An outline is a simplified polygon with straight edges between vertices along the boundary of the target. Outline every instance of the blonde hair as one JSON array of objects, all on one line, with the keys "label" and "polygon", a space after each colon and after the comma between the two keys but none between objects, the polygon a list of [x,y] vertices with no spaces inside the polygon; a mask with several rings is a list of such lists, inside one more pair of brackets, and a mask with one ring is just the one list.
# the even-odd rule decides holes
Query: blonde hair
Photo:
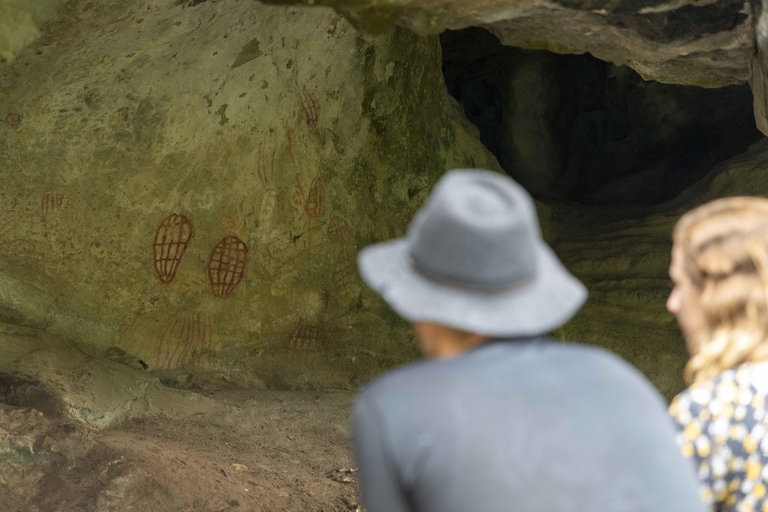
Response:
[{"label": "blonde hair", "polygon": [[705,323],[705,327],[692,335],[692,345],[697,348],[685,368],[685,379],[689,383],[713,378],[724,371],[745,362],[768,358],[768,311],[768,199],[749,197],[736,197],[712,201],[689,212],[680,219],[674,231],[674,248],[680,257],[681,269],[693,285]]}]

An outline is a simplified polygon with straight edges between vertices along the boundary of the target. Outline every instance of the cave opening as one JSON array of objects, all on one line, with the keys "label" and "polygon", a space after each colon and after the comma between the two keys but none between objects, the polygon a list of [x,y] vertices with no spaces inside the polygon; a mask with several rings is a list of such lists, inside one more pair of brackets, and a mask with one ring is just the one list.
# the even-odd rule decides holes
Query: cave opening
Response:
[{"label": "cave opening", "polygon": [[443,72],[449,93],[462,104],[467,118],[478,128],[481,140],[496,157],[504,170],[541,200],[599,204],[653,205],[670,200],[704,176],[717,164],[743,152],[762,137],[754,122],[751,92],[747,84],[711,89],[646,81],[631,68],[602,61],[590,55],[562,55],[540,50],[526,50],[502,45],[494,35],[482,28],[470,28],[456,31],[446,31],[440,37],[443,55]]}]

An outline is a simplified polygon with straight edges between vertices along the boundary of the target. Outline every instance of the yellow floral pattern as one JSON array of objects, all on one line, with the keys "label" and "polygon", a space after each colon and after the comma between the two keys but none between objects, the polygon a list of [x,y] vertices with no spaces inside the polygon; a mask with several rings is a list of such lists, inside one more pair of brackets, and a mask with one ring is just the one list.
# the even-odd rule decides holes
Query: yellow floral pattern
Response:
[{"label": "yellow floral pattern", "polygon": [[702,500],[715,505],[715,509],[739,512],[768,512],[768,419],[765,406],[768,393],[768,363],[752,364],[747,363],[722,373],[713,380],[696,383],[675,398],[670,406],[670,412],[679,427],[677,439],[683,454],[694,462],[701,484],[700,492]]}]

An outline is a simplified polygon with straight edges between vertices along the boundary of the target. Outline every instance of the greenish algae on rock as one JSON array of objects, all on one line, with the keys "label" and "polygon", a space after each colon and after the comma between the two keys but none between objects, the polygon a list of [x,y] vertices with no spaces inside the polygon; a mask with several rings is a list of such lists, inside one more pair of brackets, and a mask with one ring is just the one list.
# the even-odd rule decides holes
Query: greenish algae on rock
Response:
[{"label": "greenish algae on rock", "polygon": [[401,235],[433,184],[447,168],[475,166],[499,169],[456,104],[445,92],[438,39],[418,37],[403,29],[365,41],[349,23],[330,9],[267,6],[232,0],[179,5],[140,0],[91,3],[73,0],[42,36],[0,71],[0,274],[0,321],[44,329],[94,354],[103,354],[183,386],[351,387],[385,368],[414,357],[411,331],[358,279],[354,257],[360,246]]}]

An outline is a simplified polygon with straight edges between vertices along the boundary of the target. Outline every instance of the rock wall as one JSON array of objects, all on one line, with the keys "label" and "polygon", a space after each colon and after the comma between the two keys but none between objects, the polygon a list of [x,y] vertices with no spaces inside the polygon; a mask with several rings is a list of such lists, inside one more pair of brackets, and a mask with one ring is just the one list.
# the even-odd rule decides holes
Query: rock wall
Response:
[{"label": "rock wall", "polygon": [[[359,281],[354,264],[356,250],[372,242],[402,235],[411,217],[444,169],[467,166],[501,169],[445,88],[441,71],[441,52],[437,37],[418,37],[404,29],[366,39],[332,9],[270,6],[236,0],[168,2],[145,0],[91,2],[73,0],[28,48],[0,73],[0,323],[41,329],[80,348],[181,386],[353,387],[386,368],[416,356],[411,330]],[[565,262],[591,289],[590,301],[576,319],[558,332],[565,339],[606,346],[641,368],[668,397],[681,389],[685,349],[674,319],[663,308],[670,285],[667,272],[672,224],[684,210],[709,198],[738,193],[759,194],[765,191],[768,145],[759,142],[746,153],[719,166],[683,196],[660,206],[639,208],[539,206],[545,233]]]},{"label": "rock wall", "polygon": [[243,1],[72,0],[40,38],[0,71],[0,306],[0,321],[43,329],[86,350],[161,376],[168,382],[196,386],[353,386],[386,367],[414,356],[411,331],[359,282],[354,262],[358,247],[401,234],[436,179],[448,168],[466,166],[499,168],[444,87],[437,37],[420,38],[405,29],[365,41],[347,21],[330,9],[265,6]]},{"label": "rock wall", "polygon": [[68,0],[0,0],[0,65],[7,63],[24,47],[39,37],[41,26],[55,15],[56,11]]},{"label": "rock wall", "polygon": [[670,398],[684,388],[682,374],[688,355],[674,316],[666,311],[665,304],[672,287],[668,274],[673,226],[681,215],[695,206],[717,198],[742,195],[768,196],[768,141],[762,140],[742,154],[723,163],[673,201],[653,207],[584,207],[562,206],[553,208],[548,219],[553,246],[568,268],[588,286],[590,294],[587,304],[571,322],[556,333],[565,339],[599,345],[614,351],[642,370],[666,397]]},{"label": "rock wall", "polygon": [[646,79],[664,82],[714,87],[744,82],[751,77],[751,62],[755,47],[755,24],[760,11],[759,5],[743,0],[700,0],[688,1],[642,0],[638,1],[572,0],[415,0],[404,2],[397,0],[269,0],[278,3],[298,3],[330,5],[347,15],[361,30],[371,34],[385,32],[397,24],[407,27],[420,34],[435,34],[447,29],[457,29],[474,26],[485,27],[507,45],[531,49],[544,49],[559,53],[590,53],[599,59],[632,67]]}]

